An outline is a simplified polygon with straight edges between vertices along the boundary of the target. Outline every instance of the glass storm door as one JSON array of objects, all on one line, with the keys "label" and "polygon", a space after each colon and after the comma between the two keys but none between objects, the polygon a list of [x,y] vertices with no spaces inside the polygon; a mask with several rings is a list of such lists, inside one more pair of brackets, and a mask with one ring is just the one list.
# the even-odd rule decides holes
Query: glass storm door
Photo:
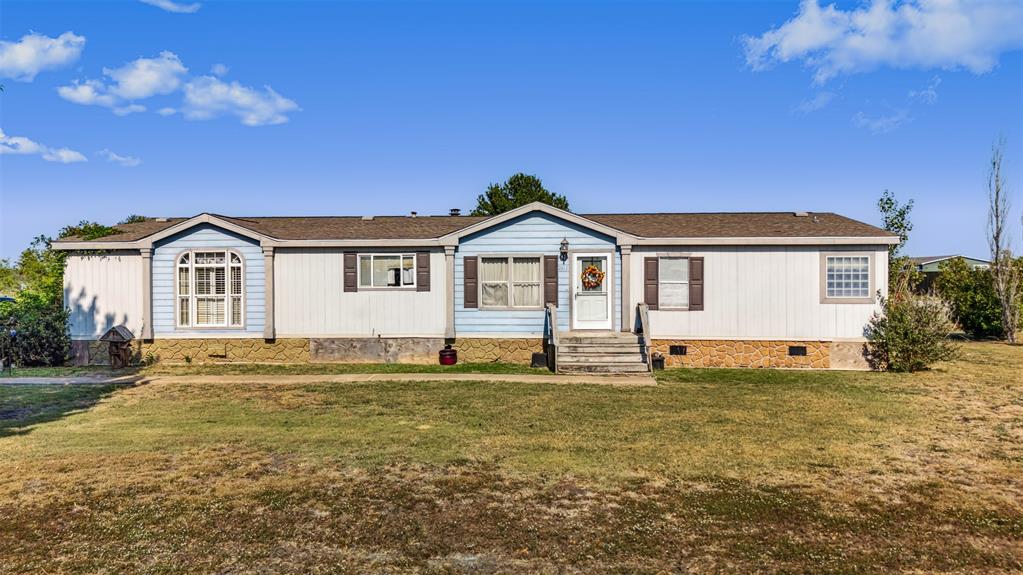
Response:
[{"label": "glass storm door", "polygon": [[612,300],[610,290],[612,280],[609,254],[598,254],[576,253],[572,257],[573,294],[572,329],[587,330],[612,330]]}]

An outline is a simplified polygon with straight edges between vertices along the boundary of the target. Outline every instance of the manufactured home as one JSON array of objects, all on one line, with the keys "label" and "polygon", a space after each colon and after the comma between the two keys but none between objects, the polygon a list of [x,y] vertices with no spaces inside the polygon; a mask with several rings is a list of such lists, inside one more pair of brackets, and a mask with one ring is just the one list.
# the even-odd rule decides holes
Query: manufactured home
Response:
[{"label": "manufactured home", "polygon": [[651,357],[663,357],[667,366],[861,368],[864,330],[887,286],[888,248],[899,239],[879,228],[832,213],[660,213],[579,215],[535,202],[494,217],[446,216],[244,217],[203,214],[189,218],[158,218],[117,226],[120,233],[88,241],[68,237],[52,245],[68,252],[64,289],[76,362],[99,363],[107,357],[98,339],[111,327],[124,326],[135,336],[138,355],[167,362],[435,362],[439,350],[450,344],[464,361],[529,362],[533,353],[544,352],[557,371],[634,371],[647,370]]}]

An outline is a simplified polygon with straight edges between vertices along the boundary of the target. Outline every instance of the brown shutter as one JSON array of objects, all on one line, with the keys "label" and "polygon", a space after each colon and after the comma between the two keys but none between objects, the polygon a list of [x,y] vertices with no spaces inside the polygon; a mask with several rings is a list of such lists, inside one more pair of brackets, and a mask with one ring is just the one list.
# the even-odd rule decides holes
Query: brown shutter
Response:
[{"label": "brown shutter", "polygon": [[417,291],[424,292],[430,291],[430,252],[417,252],[416,257],[416,279]]},{"label": "brown shutter", "polygon": [[691,257],[689,260],[689,274],[690,278],[689,289],[689,311],[700,311],[704,310],[704,257]]},{"label": "brown shutter", "polygon": [[558,305],[558,256],[552,255],[544,256],[543,264],[544,300],[544,305],[548,304]]},{"label": "brown shutter", "polygon": [[658,276],[659,272],[658,263],[658,258],[654,257],[646,257],[644,260],[644,301],[650,309],[654,310],[658,309],[658,301],[659,297],[658,288]]},{"label": "brown shutter", "polygon": [[474,256],[465,256],[463,262],[464,308],[478,308],[478,258]]},{"label": "brown shutter", "polygon": [[357,254],[353,252],[345,252],[343,255],[343,292],[358,292],[357,264]]}]

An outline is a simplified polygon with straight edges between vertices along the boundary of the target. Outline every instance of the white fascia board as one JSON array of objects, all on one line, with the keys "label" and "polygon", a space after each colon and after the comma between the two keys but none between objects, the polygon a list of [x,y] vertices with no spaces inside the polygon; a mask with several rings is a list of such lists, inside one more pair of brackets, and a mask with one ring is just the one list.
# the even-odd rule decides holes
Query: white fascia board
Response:
[{"label": "white fascia board", "polygon": [[899,239],[895,237],[706,237],[702,238],[639,238],[632,242],[632,246],[687,245],[747,245],[751,246],[762,245],[892,245],[899,243]]},{"label": "white fascia board", "polygon": [[398,247],[440,247],[444,245],[437,239],[364,239],[334,240],[280,240],[275,239],[262,242],[264,247],[285,248],[298,248],[319,247],[323,248],[340,247],[371,247],[375,248]]}]

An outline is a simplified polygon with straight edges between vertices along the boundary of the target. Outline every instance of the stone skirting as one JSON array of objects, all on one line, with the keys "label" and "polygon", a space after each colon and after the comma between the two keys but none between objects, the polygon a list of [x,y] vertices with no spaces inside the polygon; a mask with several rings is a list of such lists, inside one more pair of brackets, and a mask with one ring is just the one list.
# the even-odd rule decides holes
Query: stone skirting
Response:
[{"label": "stone skirting", "polygon": [[209,338],[211,339],[158,339],[141,344],[139,353],[141,359],[159,362],[180,363],[191,361],[197,363],[238,362],[265,363],[305,363],[310,362],[309,339],[279,339],[268,342],[262,339]]},{"label": "stone skirting", "polygon": [[[830,368],[830,342],[820,341],[698,340],[681,339],[677,340],[653,339],[652,344],[652,351],[664,355],[666,367],[716,367],[771,368]],[[807,356],[788,356],[788,346],[807,346]],[[686,355],[670,355],[670,348],[673,344],[686,346]]]},{"label": "stone skirting", "polygon": [[460,362],[489,362],[530,363],[533,352],[542,352],[544,347],[542,338],[458,338],[452,347],[458,351],[458,358]]},{"label": "stone skirting", "polygon": [[[134,362],[194,363],[322,363],[333,362],[356,363],[406,363],[433,364],[438,362],[438,353],[445,345],[444,338],[283,338],[268,342],[258,338],[218,338],[156,339],[150,342],[134,342]],[[514,339],[458,338],[451,346],[458,351],[460,362],[494,362],[529,363],[533,352],[543,351],[543,343],[541,338]],[[76,365],[108,365],[109,361],[106,342],[81,340],[73,342],[73,358]]]}]

